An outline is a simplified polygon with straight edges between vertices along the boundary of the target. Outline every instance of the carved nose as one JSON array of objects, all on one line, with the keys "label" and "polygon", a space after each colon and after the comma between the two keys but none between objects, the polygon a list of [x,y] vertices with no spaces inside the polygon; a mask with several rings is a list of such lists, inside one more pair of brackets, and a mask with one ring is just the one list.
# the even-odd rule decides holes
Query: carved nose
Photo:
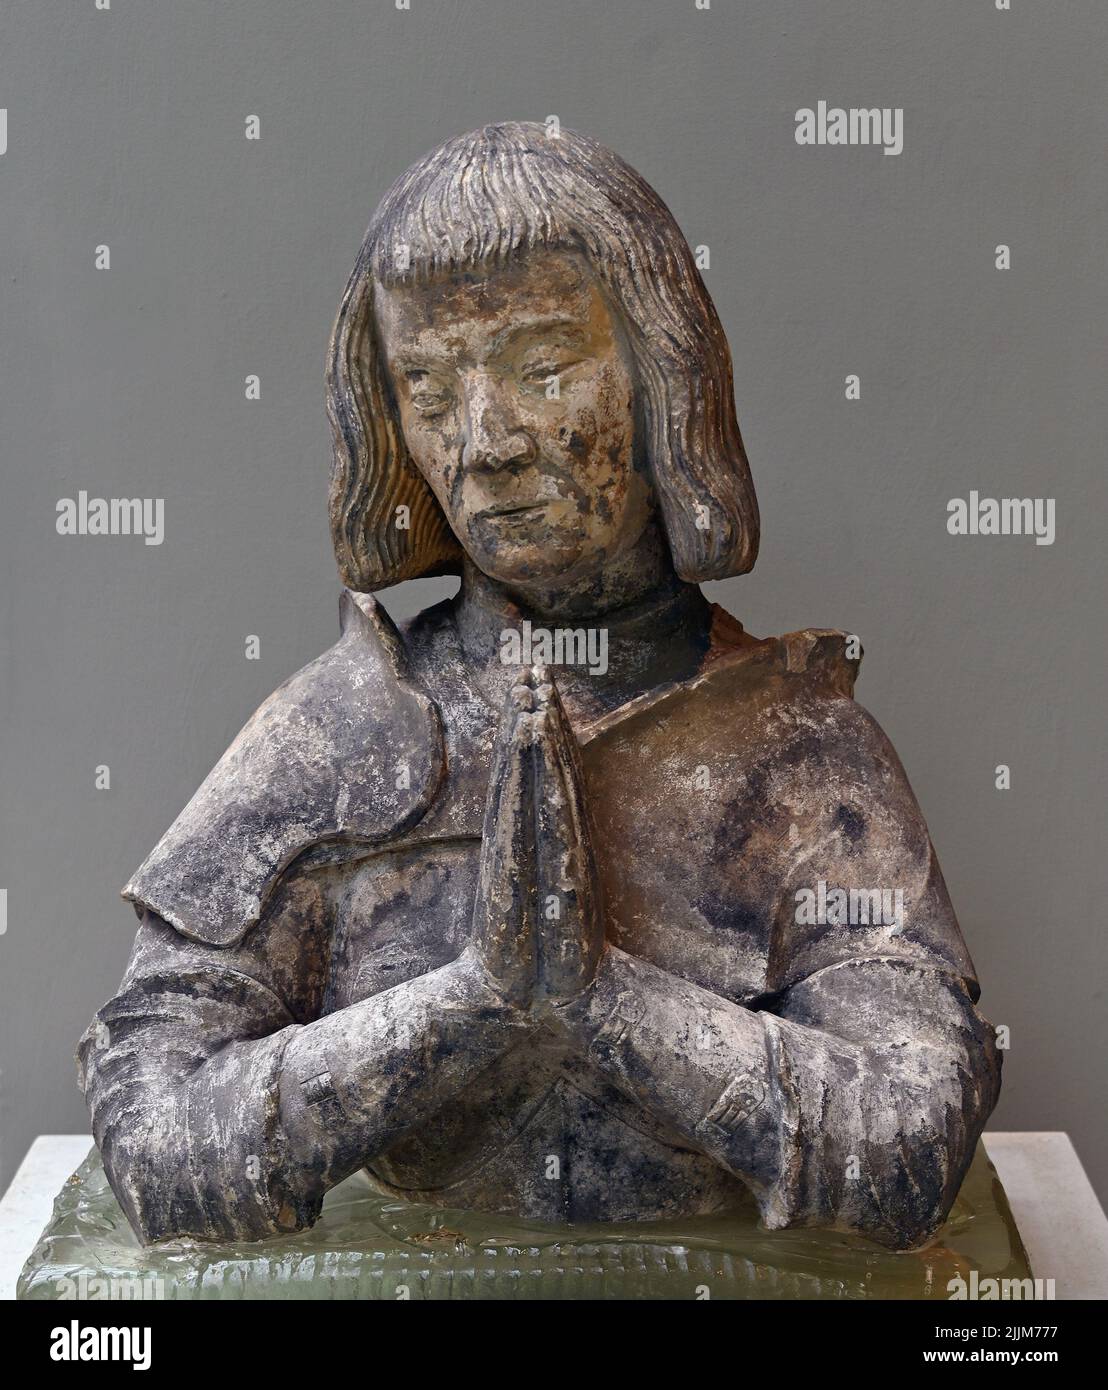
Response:
[{"label": "carved nose", "polygon": [[529,461],[536,453],[534,441],[526,430],[515,420],[489,380],[485,378],[475,383],[467,401],[467,427],[462,459],[463,467],[495,470]]}]

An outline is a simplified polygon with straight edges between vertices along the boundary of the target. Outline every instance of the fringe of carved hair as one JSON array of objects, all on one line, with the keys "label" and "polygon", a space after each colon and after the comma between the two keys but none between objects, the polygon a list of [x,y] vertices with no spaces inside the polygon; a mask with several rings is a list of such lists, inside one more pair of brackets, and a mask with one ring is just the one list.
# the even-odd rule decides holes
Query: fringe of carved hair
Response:
[{"label": "fringe of carved hair", "polygon": [[[583,254],[624,320],[637,374],[646,450],[675,567],[681,578],[694,582],[745,573],[755,561],[760,533],[756,498],[735,412],[730,354],[722,326],[684,237],[668,209],[651,187],[616,154],[586,136],[533,123],[505,123],[485,127],[441,144],[407,170],[387,192],[372,220],[343,296],[330,343],[327,376],[328,411],[334,439],[329,519],[339,568],[345,585],[366,592],[420,576],[458,571],[462,552],[442,512],[407,454],[377,338],[372,298],[375,280],[386,286],[433,280],[459,270],[503,264],[539,248]],[[407,507],[408,529],[396,526],[399,507]]]}]

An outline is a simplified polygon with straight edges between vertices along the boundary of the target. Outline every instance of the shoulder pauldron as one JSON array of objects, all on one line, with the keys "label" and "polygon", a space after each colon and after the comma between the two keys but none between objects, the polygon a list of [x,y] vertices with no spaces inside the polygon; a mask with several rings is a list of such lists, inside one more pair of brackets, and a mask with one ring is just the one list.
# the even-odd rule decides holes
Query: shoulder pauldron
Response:
[{"label": "shoulder pauldron", "polygon": [[342,636],[332,648],[289,679],[260,706],[122,893],[140,911],[149,907],[187,937],[216,946],[234,945],[258,920],[284,869],[309,846],[325,841],[385,842],[410,830],[433,800],[444,771],[443,736],[437,708],[408,672],[401,643],[393,625],[370,596],[344,591],[341,602]]}]

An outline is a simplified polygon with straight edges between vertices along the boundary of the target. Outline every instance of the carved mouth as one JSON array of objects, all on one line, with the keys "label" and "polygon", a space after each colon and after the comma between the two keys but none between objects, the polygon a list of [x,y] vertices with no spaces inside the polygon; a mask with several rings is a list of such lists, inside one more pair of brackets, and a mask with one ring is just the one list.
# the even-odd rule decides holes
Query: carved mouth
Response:
[{"label": "carved mouth", "polygon": [[545,509],[550,503],[545,502],[512,504],[501,507],[488,508],[479,513],[479,518],[487,520],[505,520],[524,519]]}]

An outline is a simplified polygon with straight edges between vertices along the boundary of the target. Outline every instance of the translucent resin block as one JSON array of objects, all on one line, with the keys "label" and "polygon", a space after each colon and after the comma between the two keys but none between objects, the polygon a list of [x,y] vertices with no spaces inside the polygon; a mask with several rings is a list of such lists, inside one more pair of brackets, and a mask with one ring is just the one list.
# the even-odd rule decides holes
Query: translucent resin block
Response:
[{"label": "translucent resin block", "polygon": [[952,1279],[1029,1279],[1030,1267],[1000,1181],[980,1147],[949,1219],[935,1240],[924,1249],[894,1255],[859,1237],[814,1231],[764,1232],[753,1206],[721,1216],[626,1226],[553,1226],[479,1212],[427,1207],[382,1196],[361,1173],[331,1190],[317,1226],[307,1232],[257,1243],[215,1244],[175,1240],[146,1248],[139,1245],[108,1186],[94,1149],[57,1197],[52,1218],[22,1272],[18,1296],[24,1299],[161,1297],[167,1299],[629,1299],[947,1299]]}]

